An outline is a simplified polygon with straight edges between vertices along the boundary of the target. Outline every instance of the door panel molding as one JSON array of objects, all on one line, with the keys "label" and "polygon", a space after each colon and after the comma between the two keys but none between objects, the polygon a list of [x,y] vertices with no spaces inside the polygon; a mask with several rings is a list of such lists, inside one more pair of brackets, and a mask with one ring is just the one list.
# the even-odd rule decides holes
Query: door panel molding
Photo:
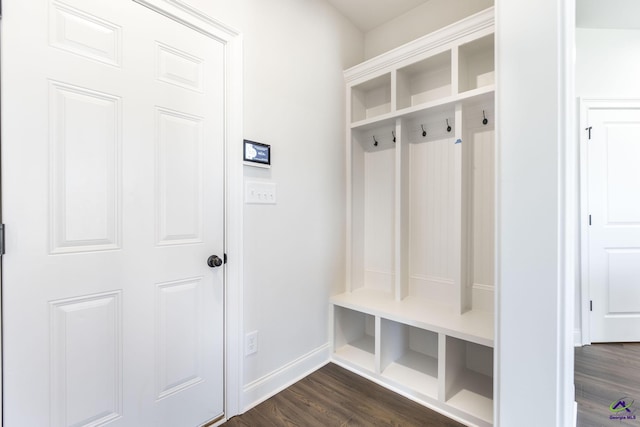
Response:
[{"label": "door panel molding", "polygon": [[589,275],[589,237],[590,218],[588,194],[589,190],[588,183],[589,175],[588,160],[588,145],[591,135],[590,113],[594,111],[624,109],[640,109],[640,99],[592,98],[578,98],[580,111],[579,124],[580,170],[580,261],[581,283],[580,289],[581,325],[581,345],[591,345],[591,301]]},{"label": "door panel molding", "polygon": [[[242,224],[243,210],[242,189],[243,173],[241,149],[242,125],[242,82],[243,78],[242,51],[242,37],[239,32],[179,1],[169,0],[131,0],[149,8],[202,33],[221,41],[224,45],[224,108],[225,112],[224,131],[224,183],[224,200],[225,204],[224,221],[224,241],[225,259],[229,260],[225,267],[224,278],[224,305],[225,315],[224,336],[225,346],[224,355],[225,361],[224,408],[225,416],[229,417],[240,413],[242,370],[242,342],[237,337],[241,337],[243,312],[242,295]],[[0,400],[4,399],[0,389]],[[117,52],[113,58],[119,58]]]},{"label": "door panel molding", "polygon": [[228,260],[225,272],[225,399],[224,407],[226,419],[242,412],[242,341],[236,337],[242,337],[243,325],[243,277],[242,241],[243,193],[242,140],[242,99],[243,63],[242,36],[239,31],[209,16],[179,0],[131,0],[140,4],[205,34],[221,41],[225,47],[225,144],[225,251]]}]

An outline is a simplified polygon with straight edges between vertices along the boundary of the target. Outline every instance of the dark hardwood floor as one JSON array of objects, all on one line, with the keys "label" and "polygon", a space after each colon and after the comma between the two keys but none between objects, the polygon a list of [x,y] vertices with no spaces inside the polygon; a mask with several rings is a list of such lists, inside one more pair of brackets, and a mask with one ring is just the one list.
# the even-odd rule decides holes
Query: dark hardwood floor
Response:
[{"label": "dark hardwood floor", "polygon": [[462,425],[346,370],[334,364],[330,363],[273,397],[243,414],[230,419],[224,426],[229,427],[249,426],[253,427],[272,426],[329,427],[336,426],[419,426],[458,427]]},{"label": "dark hardwood floor", "polygon": [[[640,343],[623,343],[619,344],[596,344],[575,349],[575,378],[576,400],[578,404],[578,427],[629,426],[640,427]],[[624,409],[624,405],[619,405],[615,408],[620,399],[630,406],[628,410]],[[612,419],[612,417],[627,417],[627,419]],[[615,411],[620,411],[615,413],[609,408],[613,405]],[[628,419],[636,415],[638,419]]]},{"label": "dark hardwood floor", "polygon": [[[223,425],[228,427],[297,426],[305,427],[358,426],[422,426],[457,427],[462,425],[346,370],[334,364],[329,364],[242,415],[233,418]],[[578,406],[578,427],[640,426],[640,343],[622,343],[618,344],[596,344],[575,349],[575,387]],[[621,399],[629,408],[628,412],[622,405],[615,406]],[[611,406],[620,412],[612,412]]]}]

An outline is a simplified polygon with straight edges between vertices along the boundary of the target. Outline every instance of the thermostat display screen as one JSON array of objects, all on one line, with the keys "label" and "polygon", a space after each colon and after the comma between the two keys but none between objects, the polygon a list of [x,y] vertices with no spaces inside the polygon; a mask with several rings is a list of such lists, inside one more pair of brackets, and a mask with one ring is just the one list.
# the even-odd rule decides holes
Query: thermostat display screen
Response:
[{"label": "thermostat display screen", "polygon": [[250,162],[255,163],[263,165],[270,165],[270,145],[248,140],[244,140],[244,162]]}]

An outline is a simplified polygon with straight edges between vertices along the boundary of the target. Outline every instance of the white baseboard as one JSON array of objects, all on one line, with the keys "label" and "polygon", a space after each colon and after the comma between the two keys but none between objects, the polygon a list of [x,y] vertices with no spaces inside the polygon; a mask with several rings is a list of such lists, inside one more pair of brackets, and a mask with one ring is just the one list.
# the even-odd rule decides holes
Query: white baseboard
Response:
[{"label": "white baseboard", "polygon": [[283,390],[326,364],[330,361],[330,345],[327,343],[320,347],[268,374],[248,384],[243,387],[243,413]]}]

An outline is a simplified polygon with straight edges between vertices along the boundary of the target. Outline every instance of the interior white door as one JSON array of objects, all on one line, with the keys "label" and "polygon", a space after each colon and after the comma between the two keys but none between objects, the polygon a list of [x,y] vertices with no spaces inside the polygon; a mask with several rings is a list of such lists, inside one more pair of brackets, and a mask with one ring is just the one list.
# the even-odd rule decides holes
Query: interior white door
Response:
[{"label": "interior white door", "polygon": [[221,42],[129,0],[5,0],[2,27],[2,217],[7,228],[7,254],[3,257],[4,427],[37,426],[196,426],[223,416],[223,327],[224,267],[210,268],[207,263],[209,255],[223,256],[223,231],[224,47]]},{"label": "interior white door", "polygon": [[588,110],[588,126],[592,137],[587,143],[587,201],[590,224],[587,228],[588,272],[589,290],[592,307],[591,316],[591,342],[640,341],[640,169],[637,164],[640,157],[640,106],[627,106],[623,104],[612,108],[594,108]]}]

